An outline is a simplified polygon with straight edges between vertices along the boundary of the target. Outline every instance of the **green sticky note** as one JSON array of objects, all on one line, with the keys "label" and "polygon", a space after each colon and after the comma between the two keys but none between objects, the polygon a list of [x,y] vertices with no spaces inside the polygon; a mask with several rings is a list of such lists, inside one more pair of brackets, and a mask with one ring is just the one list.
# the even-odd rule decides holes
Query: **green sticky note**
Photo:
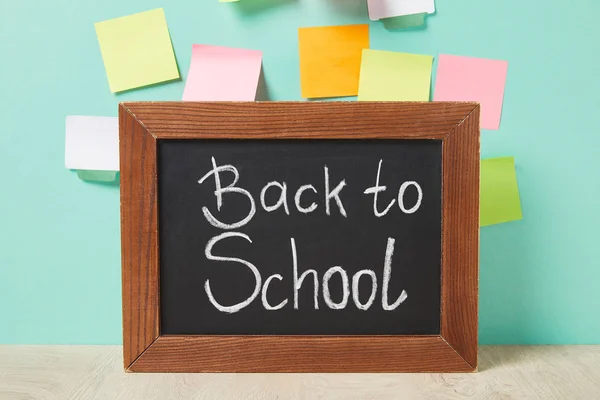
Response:
[{"label": "green sticky note", "polygon": [[79,179],[87,181],[110,182],[115,181],[117,172],[115,171],[105,171],[83,170],[77,170],[77,174]]},{"label": "green sticky note", "polygon": [[429,101],[433,56],[386,51],[364,49],[362,54],[358,96],[358,101]]},{"label": "green sticky note", "polygon": [[238,0],[219,0],[219,2],[236,2],[240,0]]},{"label": "green sticky note", "polygon": [[388,18],[380,19],[383,23],[385,28],[389,30],[393,30],[406,29],[420,26],[424,25],[425,21],[425,17],[428,13],[422,13],[418,14],[414,14]]},{"label": "green sticky note", "polygon": [[481,161],[480,206],[480,226],[484,226],[522,219],[522,215],[514,161],[514,157],[504,157],[500,158],[486,159]]},{"label": "green sticky note", "polygon": [[163,9],[161,8],[145,12],[96,23],[95,27],[111,91],[117,92],[180,78]]}]

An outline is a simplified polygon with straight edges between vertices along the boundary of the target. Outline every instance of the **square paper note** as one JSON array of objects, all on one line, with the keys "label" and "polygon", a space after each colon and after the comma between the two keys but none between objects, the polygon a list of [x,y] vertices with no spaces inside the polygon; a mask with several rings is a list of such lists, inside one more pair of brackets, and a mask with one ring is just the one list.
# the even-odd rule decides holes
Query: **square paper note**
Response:
[{"label": "square paper note", "polygon": [[514,161],[514,157],[503,157],[501,158],[486,159],[481,161],[480,206],[480,226],[484,226],[522,219],[522,215],[518,188]]},{"label": "square paper note", "polygon": [[303,98],[315,98],[353,96],[358,95],[358,83],[362,50],[369,47],[369,25],[348,25],[346,26],[338,26],[299,28],[299,46],[301,89]]},{"label": "square paper note", "polygon": [[112,117],[72,116],[67,116],[66,121],[66,131],[65,164],[68,169],[105,171],[119,171],[119,136],[118,117]]},{"label": "square paper note", "polygon": [[473,101],[481,103],[481,128],[485,129],[498,130],[500,122],[508,63],[505,61],[448,55],[440,55],[438,61],[438,68],[436,78],[434,101]]},{"label": "square paper note", "polygon": [[257,89],[261,69],[262,57],[261,51],[202,45],[193,45],[191,63],[183,95],[183,101],[254,101]]},{"label": "square paper note", "polygon": [[385,51],[364,49],[362,57],[358,97],[358,101],[429,101],[431,74],[433,57],[431,56]]},{"label": "square paper note", "polygon": [[153,10],[101,22],[95,24],[96,31],[111,91],[117,92],[175,79],[179,78],[179,74],[163,9]]}]

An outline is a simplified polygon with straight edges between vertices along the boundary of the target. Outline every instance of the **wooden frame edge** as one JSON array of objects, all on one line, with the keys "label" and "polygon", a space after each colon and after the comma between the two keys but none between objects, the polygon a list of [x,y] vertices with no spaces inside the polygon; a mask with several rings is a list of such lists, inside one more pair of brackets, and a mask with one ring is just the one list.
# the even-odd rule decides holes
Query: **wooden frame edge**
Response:
[{"label": "wooden frame edge", "polygon": [[123,341],[124,365],[127,370],[150,346],[159,337],[159,294],[157,207],[156,162],[156,140],[124,104],[119,104],[120,185],[129,189],[121,190],[122,280],[123,314]]},{"label": "wooden frame edge", "polygon": [[[477,370],[478,356],[478,281],[479,259],[479,212],[480,134],[479,127],[480,107],[478,103],[443,141],[443,200],[443,220],[441,329],[441,336],[473,369]],[[459,235],[448,234],[451,232],[461,232]]]},{"label": "wooden frame edge", "polygon": [[[472,372],[476,370],[440,336],[379,336],[377,341],[364,339],[373,337],[349,336],[250,336],[160,336],[129,368],[129,372],[157,372],[180,373],[205,372],[256,372],[323,373],[346,372],[350,373],[367,372]],[[217,360],[232,360],[236,361],[224,363]],[[261,364],[255,364],[258,358]]]},{"label": "wooden frame edge", "polygon": [[[442,140],[454,130],[475,107],[475,103],[454,102],[322,102],[287,101],[283,102],[128,102],[122,104],[155,139],[195,139],[197,131],[202,131],[204,139],[356,139],[383,139],[406,138],[405,132],[410,132],[410,138]],[[362,121],[355,126],[333,127],[332,121],[345,119],[350,118]],[[285,118],[273,118],[274,115],[280,116],[293,115],[295,128],[291,133],[289,123]],[[415,119],[412,115],[419,112],[426,112],[430,115],[427,121]],[[176,124],[170,123],[170,119],[177,114],[189,119]],[[235,124],[243,125],[243,131],[235,131],[230,128]],[[398,114],[398,104],[403,106],[401,115]],[[224,118],[230,121],[224,124]]]}]

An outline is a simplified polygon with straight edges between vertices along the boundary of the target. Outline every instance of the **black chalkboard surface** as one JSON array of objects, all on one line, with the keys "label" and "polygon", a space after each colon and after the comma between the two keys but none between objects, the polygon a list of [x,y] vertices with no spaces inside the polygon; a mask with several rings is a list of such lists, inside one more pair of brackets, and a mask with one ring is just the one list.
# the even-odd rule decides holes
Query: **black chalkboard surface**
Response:
[{"label": "black chalkboard surface", "polygon": [[440,334],[440,305],[442,140],[191,140],[160,140],[157,144],[158,219],[160,252],[160,329],[162,335],[243,334],[280,335],[425,335]]}]

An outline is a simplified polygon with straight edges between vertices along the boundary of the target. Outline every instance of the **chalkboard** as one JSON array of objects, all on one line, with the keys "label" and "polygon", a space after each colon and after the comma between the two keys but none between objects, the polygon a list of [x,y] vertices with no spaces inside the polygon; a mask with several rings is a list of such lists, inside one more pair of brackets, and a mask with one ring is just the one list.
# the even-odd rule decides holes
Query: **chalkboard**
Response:
[{"label": "chalkboard", "polygon": [[[158,144],[158,185],[159,191],[161,331],[166,334],[440,334],[441,202],[441,140],[212,140],[164,140]],[[251,202],[247,194],[236,192],[223,193],[220,211],[215,191],[230,185],[236,174],[240,177],[234,186],[251,196],[256,211],[248,222],[237,228],[219,228],[202,210],[206,210],[220,222],[230,224],[243,220],[250,214]],[[260,284],[251,269],[240,261],[223,261],[216,257],[234,257],[254,265],[259,275]],[[299,277],[307,270],[316,271],[305,278],[297,289]],[[300,209],[296,206],[295,197],[301,187],[307,188],[300,192]],[[385,259],[389,258],[388,277],[384,279]],[[326,179],[333,196],[327,201]],[[236,311],[234,305],[253,299]],[[377,201],[368,188],[377,188]]]},{"label": "chalkboard", "polygon": [[479,105],[471,103],[317,102],[246,103],[144,102],[119,105],[124,366],[128,372],[465,372],[477,369],[479,186]]}]

